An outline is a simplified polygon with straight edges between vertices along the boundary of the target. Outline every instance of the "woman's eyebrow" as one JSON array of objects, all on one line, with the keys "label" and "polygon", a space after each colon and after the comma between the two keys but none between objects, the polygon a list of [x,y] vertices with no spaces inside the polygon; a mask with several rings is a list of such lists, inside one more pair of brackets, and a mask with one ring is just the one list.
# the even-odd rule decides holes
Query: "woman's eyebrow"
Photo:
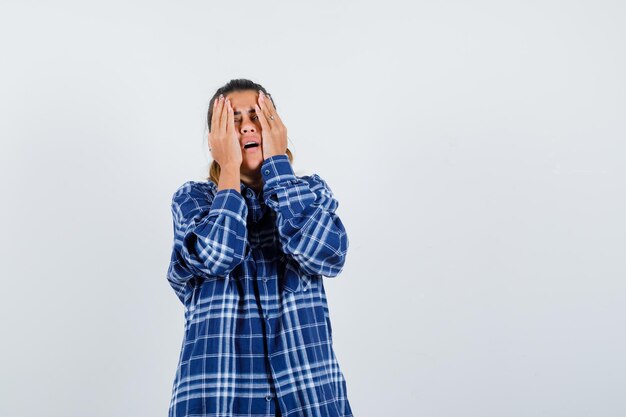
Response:
[{"label": "woman's eyebrow", "polygon": [[[248,111],[248,113],[256,113],[256,110],[254,108],[250,108]],[[234,111],[234,116],[242,114],[241,113],[241,111]]]}]

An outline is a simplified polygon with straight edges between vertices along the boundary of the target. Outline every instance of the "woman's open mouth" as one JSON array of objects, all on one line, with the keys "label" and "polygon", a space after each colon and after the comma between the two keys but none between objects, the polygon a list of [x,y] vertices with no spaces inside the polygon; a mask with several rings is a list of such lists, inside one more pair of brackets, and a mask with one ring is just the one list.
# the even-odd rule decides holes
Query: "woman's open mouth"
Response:
[{"label": "woman's open mouth", "polygon": [[256,143],[252,142],[254,143],[251,143],[244,145],[244,150],[248,152],[254,152],[259,151],[261,147],[260,144]]}]

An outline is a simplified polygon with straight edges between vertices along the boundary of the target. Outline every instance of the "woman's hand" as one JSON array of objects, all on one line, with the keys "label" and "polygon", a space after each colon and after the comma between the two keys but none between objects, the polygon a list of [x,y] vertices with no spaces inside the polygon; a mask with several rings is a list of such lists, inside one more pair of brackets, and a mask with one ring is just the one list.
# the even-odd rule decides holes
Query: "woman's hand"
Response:
[{"label": "woman's hand", "polygon": [[242,150],[239,141],[238,134],[235,128],[233,110],[229,100],[220,95],[214,102],[211,126],[211,131],[209,134],[209,149],[214,160],[216,160],[222,169],[230,167],[236,168],[238,173],[243,159]]},{"label": "woman's hand", "polygon": [[264,95],[262,91],[259,91],[259,104],[255,104],[255,109],[261,123],[262,129],[262,140],[263,158],[266,159],[274,155],[282,155],[286,154],[287,144],[287,130],[275,109],[271,98]]}]

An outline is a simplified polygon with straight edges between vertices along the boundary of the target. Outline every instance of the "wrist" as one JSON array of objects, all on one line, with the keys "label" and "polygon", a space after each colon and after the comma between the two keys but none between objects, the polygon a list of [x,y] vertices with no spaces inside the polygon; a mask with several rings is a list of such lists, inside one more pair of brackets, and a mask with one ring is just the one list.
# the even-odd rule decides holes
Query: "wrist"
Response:
[{"label": "wrist", "polygon": [[240,172],[240,166],[238,165],[232,164],[228,164],[230,165],[226,165],[220,166],[220,172],[226,172],[232,174],[239,174]]},{"label": "wrist", "polygon": [[263,155],[264,159],[267,159],[273,156],[280,155],[286,155],[286,152],[281,153],[276,151],[270,150],[265,151],[264,149]]},{"label": "wrist", "polygon": [[231,165],[227,165],[220,168],[220,173],[218,187],[217,186],[218,191],[224,189],[230,188],[236,191],[240,192],[240,172],[238,167]]}]

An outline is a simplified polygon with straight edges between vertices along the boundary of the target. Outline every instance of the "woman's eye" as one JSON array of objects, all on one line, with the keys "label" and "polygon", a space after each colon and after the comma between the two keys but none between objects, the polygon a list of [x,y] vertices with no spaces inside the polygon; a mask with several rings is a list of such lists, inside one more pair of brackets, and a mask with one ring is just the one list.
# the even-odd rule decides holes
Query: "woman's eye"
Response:
[{"label": "woman's eye", "polygon": [[[254,115],[256,116],[251,117],[252,120],[254,120],[258,119],[258,116]],[[242,120],[236,119],[235,118],[234,123],[238,123]]]}]

